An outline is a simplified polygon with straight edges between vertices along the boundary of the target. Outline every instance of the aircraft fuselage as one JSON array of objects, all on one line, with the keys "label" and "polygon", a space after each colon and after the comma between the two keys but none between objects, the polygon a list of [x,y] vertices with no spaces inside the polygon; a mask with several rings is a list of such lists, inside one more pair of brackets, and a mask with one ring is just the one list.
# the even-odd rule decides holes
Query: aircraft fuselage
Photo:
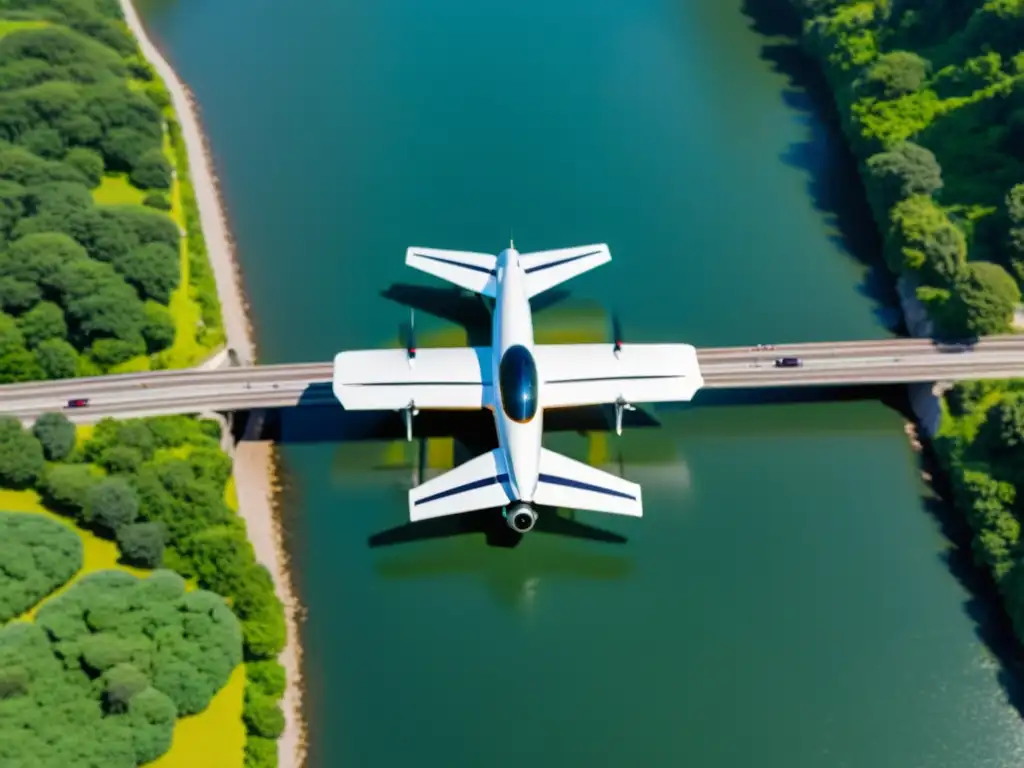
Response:
[{"label": "aircraft fuselage", "polygon": [[540,383],[533,354],[534,342],[531,308],[526,290],[526,272],[520,264],[518,251],[511,247],[497,255],[496,272],[496,289],[492,334],[492,377],[494,398],[493,411],[500,445],[508,468],[510,483],[520,501],[532,502],[537,487],[543,427],[543,411],[540,407]]}]

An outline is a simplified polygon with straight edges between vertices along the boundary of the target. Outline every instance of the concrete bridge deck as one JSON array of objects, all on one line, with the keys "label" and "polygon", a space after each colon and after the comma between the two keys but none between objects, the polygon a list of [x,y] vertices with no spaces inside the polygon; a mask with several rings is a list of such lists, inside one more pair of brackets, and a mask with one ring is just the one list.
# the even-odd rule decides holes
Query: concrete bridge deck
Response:
[{"label": "concrete bridge deck", "polygon": [[[109,416],[121,418],[216,411],[221,412],[270,408],[338,406],[331,389],[332,362],[324,362],[200,370],[159,371],[0,386],[0,413],[31,421],[45,411],[63,410],[74,422],[87,423]],[[969,347],[949,348],[925,339],[914,339],[778,345],[769,349],[734,347],[698,349],[698,355],[706,389],[737,389],[824,386],[872,385],[1024,377],[1024,335],[983,338]],[[781,357],[798,357],[804,362],[800,368],[775,368],[774,359]],[[85,408],[66,409],[68,400],[85,397],[90,401]]]}]

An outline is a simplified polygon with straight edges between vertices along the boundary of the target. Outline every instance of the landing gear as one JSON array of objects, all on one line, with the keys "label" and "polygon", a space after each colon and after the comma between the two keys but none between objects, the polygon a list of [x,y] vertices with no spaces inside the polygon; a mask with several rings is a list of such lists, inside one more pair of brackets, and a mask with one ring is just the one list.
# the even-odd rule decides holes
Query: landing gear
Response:
[{"label": "landing gear", "polygon": [[413,435],[413,419],[419,412],[412,400],[411,400],[406,408],[402,409],[403,419],[406,429],[407,442],[411,442]]},{"label": "landing gear", "polygon": [[623,413],[626,411],[634,411],[637,409],[628,403],[620,396],[614,404],[615,410],[615,423],[617,435],[621,436],[622,430]]}]

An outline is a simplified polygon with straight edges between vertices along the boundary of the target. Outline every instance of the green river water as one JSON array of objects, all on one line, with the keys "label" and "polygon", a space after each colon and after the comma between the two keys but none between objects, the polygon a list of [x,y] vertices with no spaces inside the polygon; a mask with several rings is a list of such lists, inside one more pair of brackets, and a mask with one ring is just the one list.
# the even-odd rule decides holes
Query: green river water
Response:
[{"label": "green river water", "polygon": [[[644,485],[645,517],[629,521],[580,512],[575,520],[606,532],[588,538],[536,531],[515,547],[495,546],[498,521],[469,517],[425,540],[401,528],[416,460],[388,419],[367,429],[377,440],[308,441],[316,425],[291,419],[284,428],[289,542],[307,618],[303,629],[312,766],[745,766],[886,768],[1019,766],[1024,758],[1024,732],[996,652],[1005,638],[990,598],[971,595],[969,556],[952,552],[895,409],[875,400],[771,404],[704,393],[688,406],[646,409],[661,426],[633,427],[620,440],[601,432],[551,434],[548,446],[617,470]],[[325,360],[343,348],[391,345],[408,309],[380,292],[399,282],[408,301],[436,305],[436,281],[403,266],[409,244],[497,252],[513,230],[520,251],[608,241],[614,261],[565,285],[571,295],[537,314],[539,334],[587,340],[610,339],[609,312],[619,312],[628,341],[687,341],[701,346],[885,337],[887,315],[862,262],[876,247],[857,180],[821,97],[803,88],[809,74],[781,32],[778,9],[742,6],[739,0],[301,0],[148,0],[140,5],[149,27],[201,104],[236,235],[263,362]],[[463,342],[459,326],[420,311],[420,344]],[[452,443],[432,438],[425,453],[431,466],[452,466]],[[462,424],[464,443],[489,437]]]}]

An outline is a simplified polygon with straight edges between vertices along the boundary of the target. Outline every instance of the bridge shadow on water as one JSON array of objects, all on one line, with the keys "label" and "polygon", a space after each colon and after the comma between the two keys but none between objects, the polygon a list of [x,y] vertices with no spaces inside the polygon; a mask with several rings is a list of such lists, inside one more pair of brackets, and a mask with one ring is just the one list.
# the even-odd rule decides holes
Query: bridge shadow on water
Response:
[{"label": "bridge shadow on water", "polygon": [[893,279],[885,265],[882,254],[883,240],[873,219],[858,169],[858,165],[842,133],[840,119],[832,93],[819,66],[800,46],[801,22],[790,0],[743,0],[742,10],[755,32],[766,38],[760,56],[788,81],[780,97],[806,131],[806,138],[787,147],[780,156],[782,163],[805,172],[807,193],[831,232],[828,239],[868,269],[857,290],[872,301],[876,318],[893,332],[903,332],[904,324]]}]

